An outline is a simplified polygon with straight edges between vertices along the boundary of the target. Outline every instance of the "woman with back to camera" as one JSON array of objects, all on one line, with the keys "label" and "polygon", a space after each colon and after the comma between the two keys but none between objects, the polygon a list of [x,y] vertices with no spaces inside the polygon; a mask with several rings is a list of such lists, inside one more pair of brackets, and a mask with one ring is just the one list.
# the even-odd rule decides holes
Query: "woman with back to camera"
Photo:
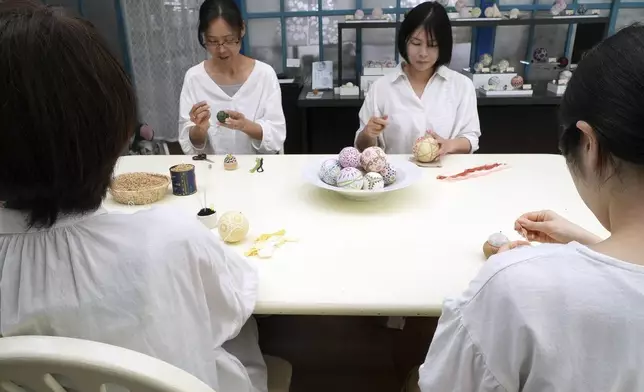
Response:
[{"label": "woman with back to camera", "polygon": [[439,155],[475,152],[478,148],[480,130],[474,86],[468,78],[448,68],[452,53],[453,42],[451,25],[445,9],[437,2],[424,2],[409,11],[401,25],[398,36],[397,49],[404,60],[393,73],[381,77],[371,86],[359,114],[361,124],[355,139],[356,147],[360,150],[376,145],[382,147],[386,153],[399,154],[410,154],[416,139],[430,130],[440,145]]},{"label": "woman with back to camera", "polygon": [[155,208],[133,214],[108,213],[100,208],[117,160],[138,124],[135,98],[129,78],[90,23],[64,14],[62,10],[26,0],[0,1],[0,199],[0,287],[0,336],[33,335],[61,336],[93,340],[127,348],[161,359],[194,375],[218,391],[266,391],[266,372],[251,317],[256,301],[258,279],[255,269],[243,258],[226,248],[202,225],[192,217],[168,208]]},{"label": "woman with back to camera", "polygon": [[521,247],[492,257],[460,299],[447,300],[425,363],[421,368],[419,385],[422,391],[478,391],[529,392],[540,391],[628,392],[644,390],[644,374],[641,370],[644,362],[644,243],[644,113],[644,26],[631,26],[608,38],[590,51],[580,63],[568,85],[560,109],[562,132],[560,136],[560,146],[579,194],[587,206],[611,235],[603,240],[550,211],[526,213],[517,220],[516,229],[527,234],[529,240],[552,243],[533,247]]},{"label": "woman with back to camera", "polygon": [[[275,72],[271,66],[240,54],[241,41],[246,31],[239,9],[233,0],[207,0],[200,6],[198,33],[199,42],[208,52],[210,58],[188,70],[186,74],[180,100],[179,140],[184,153],[233,154],[277,153],[282,150],[286,136],[286,126],[281,102],[281,89]],[[223,112],[227,114],[222,117],[217,116]]]}]

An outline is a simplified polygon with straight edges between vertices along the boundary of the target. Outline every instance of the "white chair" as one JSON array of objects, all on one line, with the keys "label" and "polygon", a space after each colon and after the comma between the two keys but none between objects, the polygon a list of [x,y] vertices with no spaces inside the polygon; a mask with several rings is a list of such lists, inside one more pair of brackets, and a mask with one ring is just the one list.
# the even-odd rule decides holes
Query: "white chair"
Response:
[{"label": "white chair", "polygon": [[105,392],[114,390],[136,392],[214,392],[208,385],[186,372],[160,360],[131,350],[96,342],[69,338],[38,336],[21,336],[15,337],[0,338],[0,390],[7,392],[64,392],[70,390],[78,392]]}]

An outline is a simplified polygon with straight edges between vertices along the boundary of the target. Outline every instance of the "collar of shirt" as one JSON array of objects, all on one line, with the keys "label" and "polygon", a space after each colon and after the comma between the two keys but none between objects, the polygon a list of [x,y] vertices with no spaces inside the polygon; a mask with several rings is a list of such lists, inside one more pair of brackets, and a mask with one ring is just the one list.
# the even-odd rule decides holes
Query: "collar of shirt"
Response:
[{"label": "collar of shirt", "polygon": [[[36,232],[49,230],[49,228],[45,228],[29,227],[28,222],[28,216],[27,212],[0,207],[0,235],[19,234],[31,232]],[[84,214],[77,214],[61,215],[52,227],[53,228],[67,226],[88,218],[94,216],[106,214],[108,212],[101,207],[95,211]]]},{"label": "collar of shirt", "polygon": [[[391,76],[390,80],[392,83],[402,78],[409,78],[403,70],[403,63],[402,61],[390,75]],[[439,76],[445,80],[449,80],[450,74],[449,76],[450,69],[445,66],[440,66],[435,73],[435,74]]]}]

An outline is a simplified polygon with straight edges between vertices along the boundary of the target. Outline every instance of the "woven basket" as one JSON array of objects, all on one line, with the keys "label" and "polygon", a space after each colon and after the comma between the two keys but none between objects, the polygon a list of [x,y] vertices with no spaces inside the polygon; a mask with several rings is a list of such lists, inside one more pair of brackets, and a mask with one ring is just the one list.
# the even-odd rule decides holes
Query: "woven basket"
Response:
[{"label": "woven basket", "polygon": [[162,199],[166,195],[170,181],[169,177],[167,176],[154,173],[145,173],[151,176],[163,178],[166,181],[161,185],[145,188],[135,191],[119,191],[109,188],[109,192],[117,203],[129,205],[142,205],[154,203]]}]

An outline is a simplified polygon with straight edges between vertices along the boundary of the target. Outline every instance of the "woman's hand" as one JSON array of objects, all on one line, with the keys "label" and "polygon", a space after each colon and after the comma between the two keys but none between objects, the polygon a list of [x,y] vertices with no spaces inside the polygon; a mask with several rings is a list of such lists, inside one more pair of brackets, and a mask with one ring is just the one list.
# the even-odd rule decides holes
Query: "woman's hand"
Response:
[{"label": "woman's hand", "polygon": [[205,132],[210,128],[210,119],[211,117],[210,106],[204,101],[194,104],[189,114],[190,116],[190,120],[198,127],[200,131]]},{"label": "woman's hand", "polygon": [[377,138],[383,132],[384,128],[388,125],[388,120],[387,122],[388,117],[387,115],[380,117],[372,117],[369,121],[365,127],[363,131],[369,136],[373,138]]},{"label": "woman's hand", "polygon": [[545,243],[553,243],[566,244],[570,242],[575,241],[585,245],[592,245],[601,242],[601,238],[593,234],[579,226],[569,221],[552,211],[546,210],[542,211],[530,212],[521,216],[515,223],[515,230],[529,241],[535,241]]},{"label": "woman's hand", "polygon": [[229,116],[224,123],[218,123],[219,125],[230,129],[243,131],[244,133],[249,127],[250,122],[243,114],[239,112],[227,110],[226,112]]},{"label": "woman's hand", "polygon": [[503,245],[499,249],[496,254],[498,254],[520,247],[527,246],[531,246],[530,242],[520,240],[518,241],[513,241]]},{"label": "woman's hand", "polygon": [[434,132],[429,130],[429,134],[437,141],[440,147],[438,155],[441,157],[445,155],[454,153],[456,149],[455,140],[451,139],[447,139],[443,138]]}]

